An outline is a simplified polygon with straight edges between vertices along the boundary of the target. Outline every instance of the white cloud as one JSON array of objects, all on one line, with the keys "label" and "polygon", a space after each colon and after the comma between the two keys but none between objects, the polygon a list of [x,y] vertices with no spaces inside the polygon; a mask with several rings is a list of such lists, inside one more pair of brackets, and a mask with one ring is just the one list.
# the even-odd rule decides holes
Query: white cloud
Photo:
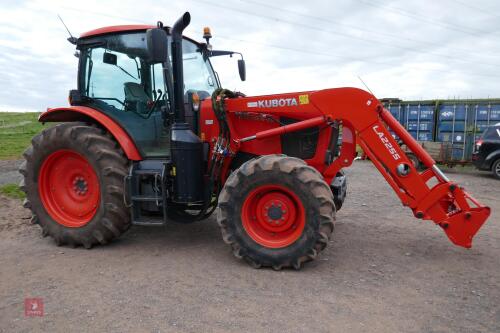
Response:
[{"label": "white cloud", "polygon": [[57,17],[58,12],[75,35],[98,27],[117,24],[154,23],[159,19],[169,26],[185,9],[192,13],[192,23],[185,34],[200,40],[202,28],[208,26],[212,27],[214,48],[242,51],[247,62],[247,82],[239,81],[235,57],[215,59],[214,64],[221,77],[224,86],[251,94],[266,94],[317,89],[339,86],[363,86],[358,79],[358,74],[379,97],[399,97],[404,99],[462,97],[499,97],[500,46],[497,42],[500,30],[500,23],[496,14],[500,6],[496,1],[480,1],[464,5],[459,1],[384,1],[380,0],[338,1],[333,2],[325,0],[265,2],[261,0],[238,1],[192,0],[163,2],[122,0],[104,1],[92,0],[84,1],[43,0],[5,1],[1,2],[0,34],[0,105],[2,109],[42,110],[49,106],[66,105],[68,90],[76,87],[77,60],[73,55],[75,48],[66,41],[67,34]]}]

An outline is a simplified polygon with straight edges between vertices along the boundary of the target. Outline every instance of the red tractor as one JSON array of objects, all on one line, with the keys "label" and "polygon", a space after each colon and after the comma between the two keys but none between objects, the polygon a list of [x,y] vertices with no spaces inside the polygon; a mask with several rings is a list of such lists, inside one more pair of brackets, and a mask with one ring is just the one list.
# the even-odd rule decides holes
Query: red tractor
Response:
[{"label": "red tractor", "polygon": [[[59,122],[33,138],[20,171],[25,176],[21,186],[28,196],[24,205],[32,210],[34,222],[59,245],[91,247],[96,244],[105,244],[118,237],[132,225],[163,225],[171,221],[186,223],[206,219],[218,207],[217,219],[224,241],[230,245],[235,256],[246,260],[254,267],[268,266],[277,269],[288,267],[300,268],[304,262],[314,259],[327,245],[333,231],[336,211],[340,209],[346,195],[346,178],[341,170],[353,163],[358,143],[402,201],[420,219],[431,220],[441,227],[452,242],[470,248],[473,237],[491,213],[490,209],[482,205],[444,175],[432,159],[390,114],[372,94],[354,87],[250,97],[222,88],[209,59],[216,56],[240,54],[236,52],[211,50],[209,29],[204,30],[205,43],[200,43],[181,35],[191,19],[187,12],[172,27],[137,25],[105,27],[68,39],[77,47],[79,60],[78,89],[70,91],[69,100],[71,106],[49,109],[40,116],[39,122]],[[425,170],[418,171],[390,134],[390,128],[425,166]],[[245,64],[242,58],[238,63],[241,80],[245,80]]]}]

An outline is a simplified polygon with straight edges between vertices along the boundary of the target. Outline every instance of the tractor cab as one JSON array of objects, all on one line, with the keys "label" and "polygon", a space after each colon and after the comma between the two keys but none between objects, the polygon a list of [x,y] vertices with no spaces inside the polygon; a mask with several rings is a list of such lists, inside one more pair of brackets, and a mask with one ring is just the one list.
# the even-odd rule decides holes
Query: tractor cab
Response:
[{"label": "tractor cab", "polygon": [[[158,22],[157,26],[133,25],[105,27],[82,34],[78,39],[72,37],[68,40],[77,46],[79,60],[78,75],[78,88],[70,92],[70,103],[74,109],[86,109],[87,115],[99,117],[115,128],[114,137],[119,141],[125,139],[137,154],[126,154],[132,160],[122,184],[126,188],[124,200],[131,211],[131,223],[143,225],[163,225],[168,218],[183,222],[194,221],[209,215],[217,205],[213,198],[213,190],[204,177],[209,165],[209,143],[200,139],[200,108],[201,100],[208,98],[215,92],[221,90],[220,82],[210,63],[210,57],[239,54],[238,67],[241,79],[245,80],[245,66],[242,55],[238,52],[213,50],[209,42],[211,35],[209,28],[204,29],[203,37],[207,43],[199,43],[181,34],[190,21],[190,16],[187,12],[170,28]],[[61,111],[60,117],[72,117],[67,111]],[[76,118],[80,121],[88,118]],[[47,119],[46,115],[40,119]]]},{"label": "tractor cab", "polygon": [[[169,130],[173,111],[170,103],[172,93],[167,90],[172,85],[165,81],[171,74],[164,75],[164,63],[152,62],[149,56],[147,45],[147,29],[157,28],[153,26],[121,26],[98,29],[84,34],[76,41],[79,52],[78,91],[72,93],[71,104],[88,106],[104,113],[118,123],[134,140],[136,145],[144,158],[166,157],[169,153]],[[207,55],[206,45],[184,37],[182,41],[182,47],[184,75],[184,85],[183,89],[186,117],[186,121],[196,133],[198,121],[196,111],[189,107],[194,92],[201,99],[209,97],[220,84]],[[167,43],[171,43],[171,35],[166,33]]]}]

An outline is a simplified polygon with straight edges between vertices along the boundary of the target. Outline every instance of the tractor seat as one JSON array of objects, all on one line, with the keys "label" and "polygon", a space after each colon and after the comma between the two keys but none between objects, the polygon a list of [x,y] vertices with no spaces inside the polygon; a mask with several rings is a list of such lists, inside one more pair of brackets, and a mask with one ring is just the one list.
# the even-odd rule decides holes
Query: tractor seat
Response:
[{"label": "tractor seat", "polygon": [[147,108],[147,104],[150,99],[146,93],[142,85],[134,82],[125,82],[124,85],[125,101],[127,104],[127,108],[132,111],[136,111],[142,113],[146,113],[148,112]]}]

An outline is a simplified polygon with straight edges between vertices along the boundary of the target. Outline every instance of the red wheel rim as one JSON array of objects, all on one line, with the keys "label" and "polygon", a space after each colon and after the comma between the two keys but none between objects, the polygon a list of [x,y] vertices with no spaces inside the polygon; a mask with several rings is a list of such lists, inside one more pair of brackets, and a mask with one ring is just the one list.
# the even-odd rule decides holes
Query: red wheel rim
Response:
[{"label": "red wheel rim", "polygon": [[83,156],[71,150],[58,150],[47,157],[43,163],[39,175],[39,192],[41,200],[47,212],[56,222],[67,227],[82,227],[91,221],[97,211],[100,199],[100,189],[97,176],[93,168]]},{"label": "red wheel rim", "polygon": [[248,195],[243,204],[241,215],[243,226],[247,233],[254,241],[263,246],[270,248],[282,248],[293,244],[301,235],[305,226],[305,211],[302,202],[293,191],[283,186],[277,185],[263,185],[255,189]]}]

